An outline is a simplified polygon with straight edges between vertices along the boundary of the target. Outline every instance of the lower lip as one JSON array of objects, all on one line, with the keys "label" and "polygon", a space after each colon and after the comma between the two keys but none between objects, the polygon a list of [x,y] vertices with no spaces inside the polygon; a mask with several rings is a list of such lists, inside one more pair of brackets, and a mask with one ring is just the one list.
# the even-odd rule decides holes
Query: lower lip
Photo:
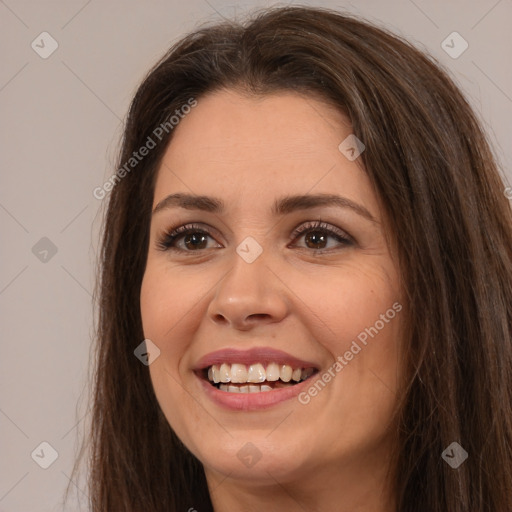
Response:
[{"label": "lower lip", "polygon": [[233,393],[219,390],[203,378],[196,375],[208,397],[212,399],[217,404],[229,409],[243,411],[259,410],[271,407],[277,404],[295,397],[303,390],[309,386],[311,382],[311,377],[300,383],[287,387],[264,392],[248,393]]}]

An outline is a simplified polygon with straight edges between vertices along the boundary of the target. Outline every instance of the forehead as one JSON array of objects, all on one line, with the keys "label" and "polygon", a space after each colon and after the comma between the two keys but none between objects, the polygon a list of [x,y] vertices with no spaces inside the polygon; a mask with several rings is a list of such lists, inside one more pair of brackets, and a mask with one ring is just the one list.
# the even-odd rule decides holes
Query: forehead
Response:
[{"label": "forehead", "polygon": [[165,153],[157,178],[154,204],[167,194],[178,191],[222,196],[235,203],[243,196],[246,202],[258,200],[254,193],[256,188],[260,199],[269,194],[318,192],[330,193],[334,190],[358,197],[369,195],[369,184],[365,173],[356,161],[349,161],[338,149],[339,144],[352,132],[347,118],[338,110],[317,98],[300,95],[294,92],[284,92],[263,96],[245,96],[233,91],[222,90],[199,98],[197,106],[181,120]]},{"label": "forehead", "polygon": [[214,156],[221,156],[229,149],[228,156],[233,156],[242,149],[247,157],[270,158],[282,155],[283,151],[293,150],[299,154],[310,154],[331,148],[343,132],[350,133],[350,124],[347,118],[338,110],[316,98],[302,95],[292,92],[284,92],[263,96],[246,96],[230,90],[223,90],[208,94],[198,100],[198,105],[186,116],[181,120],[174,133],[170,148],[188,150],[194,149],[197,157],[205,156],[204,153]]}]

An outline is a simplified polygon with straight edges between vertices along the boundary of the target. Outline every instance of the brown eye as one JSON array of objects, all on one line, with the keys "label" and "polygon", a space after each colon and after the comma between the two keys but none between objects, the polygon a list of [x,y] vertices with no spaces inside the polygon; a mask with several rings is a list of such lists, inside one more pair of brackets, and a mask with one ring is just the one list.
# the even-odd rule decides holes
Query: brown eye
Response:
[{"label": "brown eye", "polygon": [[[209,238],[213,239],[209,233],[203,228],[197,225],[183,225],[164,234],[161,239],[157,241],[158,248],[165,251],[168,250],[173,250],[187,252],[193,252],[207,249],[208,239]],[[179,246],[182,241],[181,247]]]},{"label": "brown eye", "polygon": [[322,222],[316,221],[316,222],[303,225],[294,232],[293,235],[294,240],[296,240],[303,237],[305,242],[305,248],[319,252],[332,250],[333,247],[327,248],[329,238],[336,240],[335,241],[343,247],[354,245],[354,240],[347,234],[343,231],[339,229]]},{"label": "brown eye", "polygon": [[[317,231],[309,231],[304,235],[306,244],[308,248],[317,249],[322,249],[326,246],[329,235],[327,235],[323,232]],[[321,244],[321,247],[317,246]]]}]

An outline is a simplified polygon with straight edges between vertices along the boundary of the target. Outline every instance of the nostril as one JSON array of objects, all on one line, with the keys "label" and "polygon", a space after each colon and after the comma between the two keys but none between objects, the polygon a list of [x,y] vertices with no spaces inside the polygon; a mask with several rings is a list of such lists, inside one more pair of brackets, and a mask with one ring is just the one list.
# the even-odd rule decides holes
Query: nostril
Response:
[{"label": "nostril", "polygon": [[271,315],[265,314],[251,314],[248,318],[248,320],[253,319],[265,319]]}]

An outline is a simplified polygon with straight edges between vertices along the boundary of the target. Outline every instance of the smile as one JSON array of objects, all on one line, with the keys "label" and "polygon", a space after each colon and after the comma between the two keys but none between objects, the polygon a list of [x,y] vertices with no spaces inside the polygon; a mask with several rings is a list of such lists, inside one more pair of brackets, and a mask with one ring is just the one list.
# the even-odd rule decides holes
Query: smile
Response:
[{"label": "smile", "polygon": [[298,367],[294,368],[289,365],[272,362],[268,364],[258,363],[248,365],[237,363],[224,363],[211,365],[206,371],[208,381],[219,390],[230,393],[252,393],[267,392],[277,389],[293,386],[309,378],[315,371],[313,367],[305,368]]},{"label": "smile", "polygon": [[192,368],[205,395],[217,405],[225,409],[240,411],[260,411],[292,399],[309,386],[310,381],[319,372],[320,364],[302,359],[280,350],[268,347],[255,347],[244,350],[230,347],[210,353],[202,357]]}]

